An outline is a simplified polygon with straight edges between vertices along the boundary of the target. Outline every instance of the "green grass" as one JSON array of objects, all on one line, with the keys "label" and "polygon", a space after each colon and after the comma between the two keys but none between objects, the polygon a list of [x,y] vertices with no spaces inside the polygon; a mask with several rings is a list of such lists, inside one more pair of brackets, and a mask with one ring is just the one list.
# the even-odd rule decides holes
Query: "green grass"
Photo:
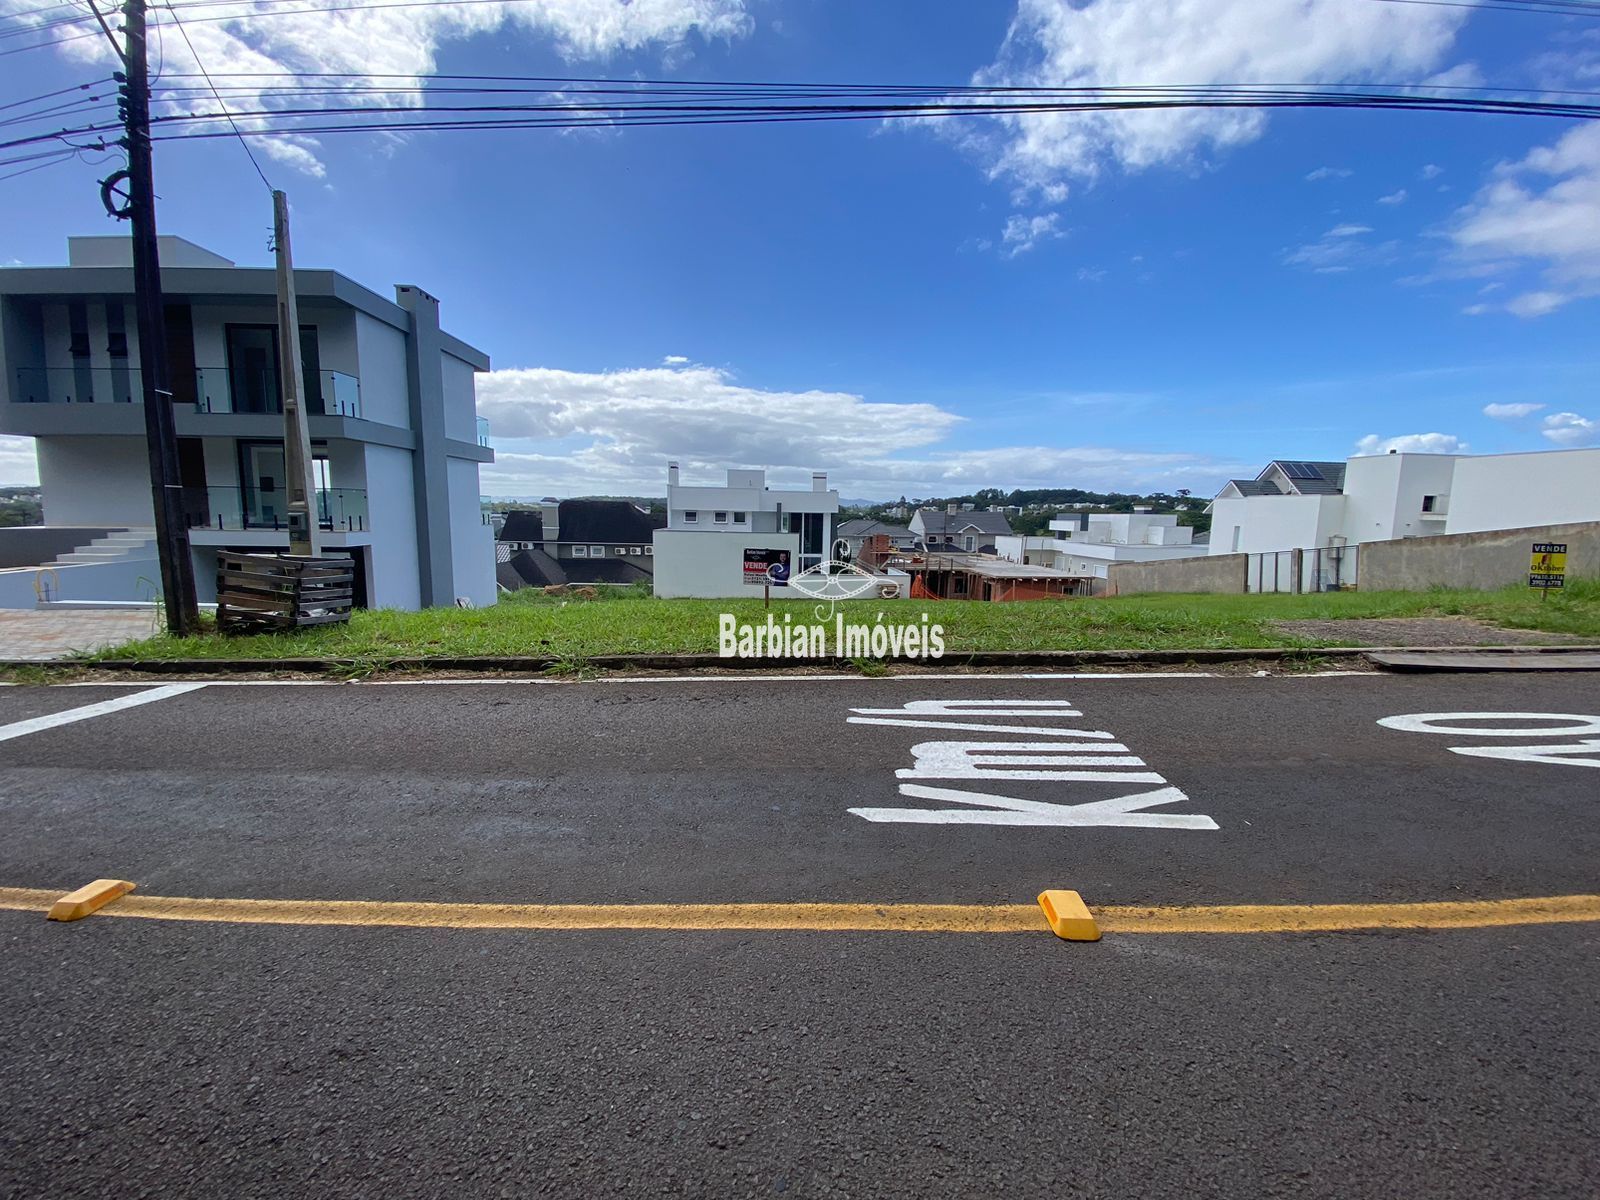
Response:
[{"label": "green grass", "polygon": [[[1600,641],[1600,580],[1572,580],[1565,591],[1545,599],[1521,587],[1489,592],[1454,590],[1266,596],[1154,595],[1109,599],[1000,603],[919,601],[853,602],[845,607],[847,621],[871,623],[881,612],[885,621],[919,622],[924,611],[944,627],[948,656],[974,650],[1177,649],[1338,646],[1357,644],[1357,639],[1296,638],[1270,626],[1272,620],[1464,616],[1511,628],[1573,634]],[[495,607],[475,610],[358,611],[348,624],[285,634],[225,637],[212,633],[180,640],[163,635],[88,656],[100,660],[167,658],[335,658],[355,660],[350,670],[358,676],[396,657],[502,655],[554,657],[571,666],[600,653],[715,653],[719,613],[732,611],[741,622],[760,622],[764,615],[760,600],[657,600],[633,591],[621,594],[548,596],[533,592],[516,593]],[[811,603],[774,601],[771,609],[780,622],[786,612],[797,622],[815,620]]]}]

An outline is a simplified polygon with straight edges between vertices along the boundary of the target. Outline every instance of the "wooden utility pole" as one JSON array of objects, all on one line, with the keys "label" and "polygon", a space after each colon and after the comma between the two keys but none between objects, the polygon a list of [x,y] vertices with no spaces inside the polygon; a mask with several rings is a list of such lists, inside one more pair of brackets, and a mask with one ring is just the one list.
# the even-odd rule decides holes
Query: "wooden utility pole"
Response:
[{"label": "wooden utility pole", "polygon": [[[199,631],[199,617],[187,522],[184,509],[166,339],[156,226],[151,146],[145,0],[125,0],[125,73],[120,81],[127,157],[125,206],[112,212],[130,221],[142,393],[152,488],[155,526],[167,626],[172,635],[183,636]],[[110,209],[115,175],[102,186]]]},{"label": "wooden utility pole", "polygon": [[320,554],[320,528],[312,455],[305,406],[303,371],[286,193],[274,189],[274,245],[276,256],[279,344],[279,371],[284,423],[284,448],[290,554],[314,557]]}]

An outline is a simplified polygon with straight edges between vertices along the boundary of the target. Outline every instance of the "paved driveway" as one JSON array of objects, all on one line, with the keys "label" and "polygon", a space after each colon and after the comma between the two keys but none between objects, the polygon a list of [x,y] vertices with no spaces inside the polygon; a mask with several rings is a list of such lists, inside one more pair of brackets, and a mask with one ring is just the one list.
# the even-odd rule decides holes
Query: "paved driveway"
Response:
[{"label": "paved driveway", "polygon": [[52,611],[0,610],[0,660],[46,661],[68,657],[73,653],[97,649],[148,636],[159,629],[159,616],[153,611],[108,610],[104,611],[70,610]]}]

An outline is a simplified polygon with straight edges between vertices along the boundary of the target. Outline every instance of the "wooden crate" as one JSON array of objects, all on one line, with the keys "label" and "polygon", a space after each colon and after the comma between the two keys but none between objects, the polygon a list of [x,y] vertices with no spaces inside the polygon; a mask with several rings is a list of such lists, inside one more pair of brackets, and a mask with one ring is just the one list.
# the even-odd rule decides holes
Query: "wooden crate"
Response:
[{"label": "wooden crate", "polygon": [[349,621],[355,572],[350,558],[292,556],[287,554],[252,554],[223,551],[218,555],[217,626],[224,633],[251,633],[269,629],[288,629]]}]

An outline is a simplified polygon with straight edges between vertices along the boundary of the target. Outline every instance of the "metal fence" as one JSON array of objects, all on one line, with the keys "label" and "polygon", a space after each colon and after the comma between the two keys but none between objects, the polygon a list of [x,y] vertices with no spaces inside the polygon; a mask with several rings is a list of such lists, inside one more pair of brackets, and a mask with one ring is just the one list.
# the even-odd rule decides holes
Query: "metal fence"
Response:
[{"label": "metal fence", "polygon": [[1304,593],[1354,589],[1356,585],[1358,549],[1355,545],[1289,550],[1248,555],[1246,589],[1250,593]]}]

